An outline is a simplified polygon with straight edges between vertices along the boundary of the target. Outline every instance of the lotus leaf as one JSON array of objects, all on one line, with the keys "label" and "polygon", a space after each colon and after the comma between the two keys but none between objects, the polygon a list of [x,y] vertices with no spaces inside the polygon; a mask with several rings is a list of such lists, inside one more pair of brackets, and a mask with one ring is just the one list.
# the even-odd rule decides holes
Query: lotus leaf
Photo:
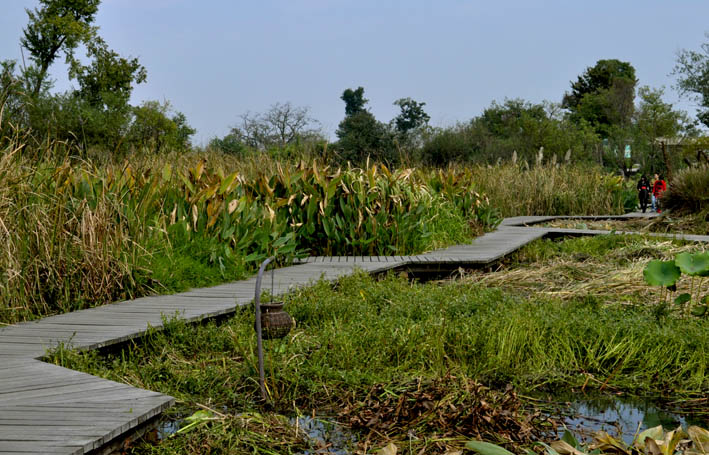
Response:
[{"label": "lotus leaf", "polygon": [[675,259],[675,263],[680,269],[684,273],[691,276],[709,276],[709,253],[696,253],[692,254],[684,252],[677,255]]},{"label": "lotus leaf", "polygon": [[692,315],[700,317],[705,315],[707,312],[708,307],[705,305],[698,305],[700,306],[695,306],[691,311]]},{"label": "lotus leaf", "polygon": [[681,273],[679,268],[676,266],[674,261],[668,261],[654,260],[649,262],[643,272],[644,277],[647,283],[651,285],[664,286],[669,287],[675,284],[679,278]]},{"label": "lotus leaf", "polygon": [[682,293],[684,294],[681,294],[675,298],[674,303],[678,305],[682,305],[690,301],[691,300],[691,296],[687,293]]}]

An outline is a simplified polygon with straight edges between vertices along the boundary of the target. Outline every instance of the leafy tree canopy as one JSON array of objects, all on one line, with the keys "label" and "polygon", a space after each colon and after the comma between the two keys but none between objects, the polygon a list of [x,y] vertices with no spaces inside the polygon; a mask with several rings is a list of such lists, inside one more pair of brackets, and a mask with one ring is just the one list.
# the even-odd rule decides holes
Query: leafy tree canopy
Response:
[{"label": "leafy tree canopy", "polygon": [[599,60],[593,67],[589,67],[576,81],[571,83],[571,91],[565,94],[561,106],[570,110],[573,120],[578,121],[584,120],[593,126],[597,133],[605,137],[612,135],[617,128],[624,129],[628,127],[633,113],[636,80],[634,67],[628,62],[623,62],[616,59]]},{"label": "leafy tree canopy", "polygon": [[376,160],[388,160],[391,146],[388,132],[386,126],[380,122],[368,111],[363,110],[347,116],[339,124],[336,134],[339,140],[338,147],[341,151],[340,155],[343,161],[349,161],[360,164],[364,162],[368,156]]},{"label": "leafy tree canopy", "polygon": [[426,103],[424,101],[420,103],[410,98],[402,98],[396,101],[392,104],[399,106],[401,110],[399,114],[394,120],[394,125],[397,132],[403,134],[427,124],[431,117],[422,109]]},{"label": "leafy tree canopy", "polygon": [[60,52],[64,52],[68,64],[76,48],[80,43],[90,41],[97,30],[92,26],[101,0],[39,0],[40,7],[33,10],[26,10],[30,21],[22,33],[21,44],[29,53],[29,58],[35,65],[29,68],[27,76],[29,88],[35,97],[39,94],[44,84],[49,66],[55,61]]},{"label": "leafy tree canopy", "polygon": [[[679,75],[677,86],[681,94],[690,96],[698,102],[700,106],[697,113],[697,117],[703,125],[709,127],[709,41],[701,45],[701,51],[683,50],[678,54],[677,62],[673,74]],[[709,32],[705,35],[709,40]]]},{"label": "leafy tree canopy", "polygon": [[341,98],[345,103],[345,116],[351,116],[365,110],[364,106],[369,101],[364,98],[364,88],[360,86],[357,89],[353,90],[349,88],[344,91]]},{"label": "leafy tree canopy", "polygon": [[98,37],[87,44],[87,54],[93,59],[89,65],[82,65],[74,59],[70,72],[70,77],[75,78],[80,85],[79,96],[89,102],[92,106],[110,109],[118,109],[127,105],[134,85],[144,82],[147,76],[145,68],[139,63],[137,58],[127,59],[110,50],[104,41]]}]

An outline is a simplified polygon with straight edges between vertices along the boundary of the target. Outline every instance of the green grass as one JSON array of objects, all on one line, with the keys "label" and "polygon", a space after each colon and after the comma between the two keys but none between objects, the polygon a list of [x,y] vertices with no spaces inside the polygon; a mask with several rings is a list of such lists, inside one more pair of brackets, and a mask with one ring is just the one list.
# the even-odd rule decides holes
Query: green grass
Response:
[{"label": "green grass", "polygon": [[[287,415],[299,412],[335,414],[354,403],[366,403],[367,396],[378,386],[397,396],[414,380],[441,381],[453,391],[460,387],[459,381],[445,381],[446,377],[477,380],[501,391],[509,383],[522,393],[571,391],[580,388],[656,396],[704,395],[709,389],[709,373],[706,368],[709,345],[709,325],[706,320],[678,318],[670,314],[658,319],[652,305],[603,304],[591,294],[565,301],[540,295],[524,296],[466,281],[421,284],[390,276],[380,280],[361,274],[339,280],[335,285],[323,282],[289,295],[287,308],[299,325],[286,339],[266,342],[267,386],[276,410]],[[62,352],[53,359],[62,365],[175,396],[182,404],[181,413],[194,412],[198,403],[234,412],[263,409],[257,404],[258,389],[252,314],[246,309],[222,324],[211,322],[194,327],[172,320],[163,332],[152,332],[141,342],[104,357],[95,352],[81,354]],[[548,255],[599,254],[619,248],[640,248],[641,239],[610,237],[595,239],[575,239],[555,245],[543,242],[526,248],[521,255]],[[201,441],[212,450],[223,450],[226,436],[202,429],[198,436],[177,437],[156,447],[145,445],[138,451],[168,453]],[[251,453],[249,443],[228,445],[233,453]],[[435,431],[429,428],[421,441],[430,441]]]}]

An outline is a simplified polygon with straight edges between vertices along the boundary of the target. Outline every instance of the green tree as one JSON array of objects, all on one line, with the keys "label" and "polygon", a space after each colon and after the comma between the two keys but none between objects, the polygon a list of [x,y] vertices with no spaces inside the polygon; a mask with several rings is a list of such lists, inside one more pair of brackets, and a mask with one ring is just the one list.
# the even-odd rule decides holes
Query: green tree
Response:
[{"label": "green tree", "polygon": [[412,130],[419,128],[427,124],[431,117],[424,111],[425,102],[420,103],[410,98],[402,98],[395,101],[393,104],[400,107],[401,112],[395,117],[394,122],[395,129],[401,134],[405,134]]},{"label": "green tree", "polygon": [[69,73],[70,77],[78,82],[79,88],[71,94],[80,107],[79,114],[81,125],[81,134],[76,134],[86,151],[90,146],[104,146],[115,153],[123,146],[128,138],[131,121],[134,111],[129,103],[134,84],[143,83],[146,78],[146,71],[136,58],[125,58],[112,51],[100,37],[96,37],[86,44],[89,63],[85,65],[73,58]]},{"label": "green tree", "polygon": [[163,150],[178,149],[187,149],[190,145],[190,136],[196,131],[187,124],[184,114],[177,112],[173,117],[169,117],[171,107],[169,102],[147,101],[140,106],[133,109],[133,118],[128,137],[131,144],[138,147],[146,147],[158,152]]},{"label": "green tree", "polygon": [[22,118],[25,111],[24,98],[22,88],[23,83],[20,78],[16,76],[16,62],[12,60],[0,61],[0,139],[8,135],[11,129],[18,127],[27,122]]},{"label": "green tree", "polygon": [[248,151],[248,147],[242,141],[240,132],[233,127],[230,132],[222,138],[214,138],[208,143],[208,148],[216,150],[226,154],[239,155],[243,155]]},{"label": "green tree", "polygon": [[357,89],[353,90],[349,88],[344,91],[341,98],[345,103],[345,115],[350,116],[356,114],[360,112],[365,111],[365,106],[368,100],[364,98],[364,88],[360,86]]},{"label": "green tree", "polygon": [[578,77],[577,81],[571,83],[571,91],[566,93],[563,98],[562,107],[570,110],[572,120],[578,122],[582,120],[592,125],[598,134],[603,137],[622,136],[630,125],[634,107],[635,87],[637,83],[634,67],[628,62],[623,62],[616,59],[600,60],[592,67],[587,68],[583,74]]},{"label": "green tree", "polygon": [[598,138],[590,126],[583,121],[579,123],[571,122],[563,113],[559,105],[551,103],[536,104],[520,99],[508,99],[502,104],[494,102],[479,116],[466,123],[443,129],[435,129],[424,142],[421,152],[421,159],[428,164],[443,165],[452,162],[471,161],[481,163],[494,163],[500,160],[508,160],[516,153],[517,157],[530,163],[534,161],[540,148],[544,148],[544,154],[548,158],[555,155],[557,160],[561,161],[569,154],[573,161],[590,161],[594,159],[594,153],[599,142]]},{"label": "green tree", "polygon": [[241,125],[232,129],[232,133],[239,135],[239,141],[256,149],[264,150],[276,147],[282,149],[288,145],[305,141],[316,141],[322,138],[319,122],[311,117],[309,113],[309,108],[294,106],[290,102],[273,104],[264,114],[245,113],[241,117]]},{"label": "green tree", "polygon": [[175,124],[177,128],[176,133],[176,139],[177,147],[184,149],[190,148],[192,144],[191,141],[191,137],[196,133],[196,129],[187,123],[187,118],[184,113],[178,111],[173,115],[172,120]]},{"label": "green tree", "polygon": [[54,62],[60,53],[64,53],[67,63],[71,63],[74,51],[79,44],[88,42],[94,37],[96,30],[92,25],[101,0],[39,0],[40,7],[33,10],[26,10],[30,21],[22,33],[21,44],[29,53],[29,58],[33,63],[25,73],[25,80],[32,96],[36,98],[45,87],[48,69]]},{"label": "green tree", "polygon": [[[701,51],[683,50],[679,52],[673,74],[679,76],[677,84],[677,87],[682,95],[691,97],[701,106],[697,111],[697,117],[703,125],[709,127],[709,42],[701,44]],[[709,39],[709,33],[705,33],[706,38]]]},{"label": "green tree", "polygon": [[661,156],[661,150],[657,143],[657,139],[662,137],[673,138],[680,134],[687,119],[685,113],[673,109],[673,104],[663,102],[664,88],[654,89],[644,85],[637,90],[640,101],[634,115],[634,125],[636,136],[635,145],[636,150],[643,152],[641,156],[641,163],[648,172],[666,172],[670,165],[668,156]]},{"label": "green tree", "polygon": [[364,97],[364,89],[360,86],[357,90],[346,89],[341,97],[345,104],[345,117],[340,123],[336,132],[338,139],[337,147],[339,151],[340,158],[344,161],[349,161],[359,165],[363,164],[368,157],[380,161],[393,161],[393,144],[387,126],[377,120],[365,107],[368,101]]},{"label": "green tree", "polygon": [[392,144],[386,126],[377,120],[369,111],[363,110],[352,115],[346,116],[339,125],[336,134],[339,140],[337,145],[343,161],[350,161],[360,166],[368,157],[378,161],[391,161],[393,157],[392,152]]},{"label": "green tree", "polygon": [[70,77],[77,80],[80,87],[78,92],[79,96],[93,106],[110,110],[122,110],[128,105],[134,84],[139,84],[145,81],[147,76],[145,68],[139,63],[137,58],[127,59],[122,57],[115,52],[109,49],[107,45],[102,39],[98,37],[87,44],[87,53],[91,60],[90,65],[83,65],[73,59],[70,71]]}]

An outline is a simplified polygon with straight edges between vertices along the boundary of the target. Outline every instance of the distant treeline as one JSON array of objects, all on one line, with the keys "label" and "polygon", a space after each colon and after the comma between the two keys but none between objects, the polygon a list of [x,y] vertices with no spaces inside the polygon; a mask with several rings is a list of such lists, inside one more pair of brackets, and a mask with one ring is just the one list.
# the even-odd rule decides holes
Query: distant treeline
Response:
[{"label": "distant treeline", "polygon": [[[227,135],[212,140],[204,147],[234,155],[267,153],[296,157],[313,156],[338,164],[363,165],[368,160],[397,165],[446,165],[452,163],[495,163],[515,156],[522,161],[532,161],[542,149],[547,159],[560,161],[567,157],[574,162],[594,162],[611,169],[623,171],[637,163],[647,172],[660,172],[681,164],[689,155],[695,156],[703,141],[694,141],[694,149],[678,148],[668,152],[657,138],[670,138],[676,145],[678,138],[698,135],[698,124],[709,125],[709,42],[699,51],[680,51],[675,69],[681,94],[693,97],[700,107],[695,121],[662,100],[664,88],[639,87],[632,64],[614,59],[600,60],[572,81],[568,92],[559,94],[560,103],[548,102],[536,103],[513,98],[493,103],[479,115],[448,127],[432,127],[424,103],[407,97],[394,101],[401,112],[387,123],[376,119],[368,108],[363,87],[345,89],[341,96],[346,114],[337,127],[335,143],[327,140],[318,121],[310,116],[308,108],[277,102],[263,113],[245,113]],[[25,153],[44,154],[58,146],[87,159],[119,160],[132,152],[157,153],[195,149],[190,140],[195,131],[184,114],[173,110],[169,102],[147,101],[135,107],[129,103],[134,86],[145,81],[148,73],[137,58],[123,57],[111,50],[94,23],[101,0],[38,0],[38,7],[27,11],[28,22],[19,41],[27,59],[20,64],[12,60],[0,61],[0,139],[21,135],[26,138]],[[59,57],[68,64],[68,76],[78,87],[64,92],[53,91],[49,70]],[[86,56],[76,56],[80,49]]]},{"label": "distant treeline", "polygon": [[675,110],[672,105],[663,101],[664,88],[637,87],[636,71],[630,63],[617,60],[602,60],[586,69],[563,95],[561,103],[546,102],[534,103],[520,99],[507,99],[500,103],[494,102],[479,115],[448,127],[429,126],[430,117],[424,110],[426,103],[403,97],[393,103],[401,108],[399,114],[387,123],[377,120],[368,109],[363,87],[345,90],[341,97],[345,104],[345,116],[336,130],[337,141],[329,144],[318,127],[318,122],[309,117],[307,108],[293,106],[289,103],[273,105],[266,113],[242,115],[240,123],[225,136],[211,140],[209,148],[232,154],[269,153],[299,156],[306,152],[340,164],[351,163],[360,166],[368,160],[384,162],[394,165],[446,165],[454,163],[493,164],[515,158],[531,164],[541,154],[546,160],[596,163],[607,168],[624,172],[638,164],[644,172],[661,172],[680,165],[694,150],[687,147],[669,152],[661,148],[660,138],[671,138],[673,143],[684,137],[696,137],[699,131],[684,112]]}]

